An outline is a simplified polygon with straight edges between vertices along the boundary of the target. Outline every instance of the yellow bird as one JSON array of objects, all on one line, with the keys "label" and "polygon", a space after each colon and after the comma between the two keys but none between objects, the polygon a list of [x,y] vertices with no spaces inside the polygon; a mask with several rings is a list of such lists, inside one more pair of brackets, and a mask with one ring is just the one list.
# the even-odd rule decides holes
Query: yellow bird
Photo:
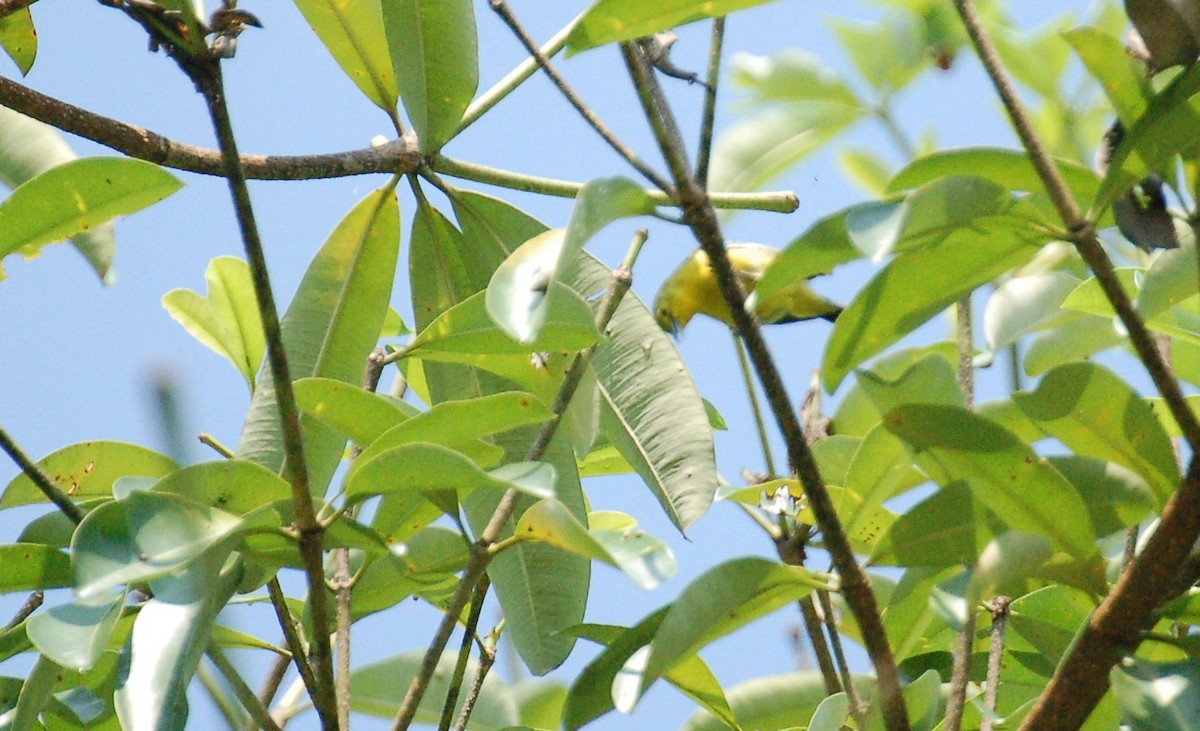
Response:
[{"label": "yellow bird", "polygon": [[[696,314],[708,315],[732,327],[734,323],[728,305],[719,290],[706,253],[699,248],[675,270],[659,291],[655,304],[655,318],[663,329],[677,335]],[[763,324],[787,323],[816,318],[834,321],[843,309],[812,290],[803,279],[788,285],[764,301],[755,303],[755,312]],[[762,244],[740,243],[727,245],[729,258],[747,294],[752,293],[769,265],[780,255],[779,250]]]}]

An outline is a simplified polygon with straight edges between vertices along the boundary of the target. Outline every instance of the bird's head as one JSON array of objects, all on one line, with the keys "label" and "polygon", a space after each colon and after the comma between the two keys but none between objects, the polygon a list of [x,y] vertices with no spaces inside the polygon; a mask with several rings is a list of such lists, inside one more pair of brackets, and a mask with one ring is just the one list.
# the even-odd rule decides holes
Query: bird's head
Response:
[{"label": "bird's head", "polygon": [[686,313],[682,313],[678,307],[674,297],[669,292],[661,292],[656,300],[654,312],[656,321],[662,329],[677,338],[690,317]]}]

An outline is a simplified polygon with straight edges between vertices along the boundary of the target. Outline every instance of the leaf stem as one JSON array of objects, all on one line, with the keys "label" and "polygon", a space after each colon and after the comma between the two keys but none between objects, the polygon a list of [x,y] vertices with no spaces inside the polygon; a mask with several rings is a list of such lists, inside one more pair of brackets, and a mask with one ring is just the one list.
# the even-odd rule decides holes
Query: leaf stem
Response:
[{"label": "leaf stem", "polygon": [[481,613],[490,585],[490,580],[485,572],[476,585],[471,600],[471,606],[463,632],[462,640],[453,675],[451,679],[439,724],[439,731],[448,731],[454,722],[456,706],[465,676],[471,649],[476,634]]},{"label": "leaf stem", "polygon": [[[997,706],[1008,621],[1011,615],[1010,607],[1011,601],[1007,596],[997,596],[990,601],[990,609],[992,621],[984,701],[987,708],[994,712]],[[984,717],[979,731],[993,731],[995,722],[989,717]]]}]

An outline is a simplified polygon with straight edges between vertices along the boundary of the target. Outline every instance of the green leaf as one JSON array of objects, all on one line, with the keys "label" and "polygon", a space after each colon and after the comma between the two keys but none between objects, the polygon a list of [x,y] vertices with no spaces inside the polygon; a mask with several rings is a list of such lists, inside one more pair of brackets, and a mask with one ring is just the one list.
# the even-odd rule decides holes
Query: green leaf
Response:
[{"label": "green leaf", "polygon": [[373,103],[390,114],[395,109],[399,95],[396,79],[388,53],[388,46],[380,0],[295,0],[296,5],[327,49],[345,73]]},{"label": "green leaf", "polygon": [[[394,189],[389,186],[368,195],[339,223],[311,263],[280,325],[293,379],[314,376],[326,377],[361,386],[363,363],[376,342],[389,303],[399,249],[399,209]],[[281,472],[284,467],[284,453],[273,377],[268,367],[259,378],[237,449],[237,456]],[[323,495],[342,456],[346,439],[307,415],[301,419],[310,490],[317,495]]]},{"label": "green leaf", "polygon": [[49,608],[30,617],[26,629],[29,639],[41,653],[64,667],[83,672],[92,668],[108,646],[109,638],[118,620],[121,616],[125,601],[125,591],[112,595],[102,594],[90,599],[82,599]]},{"label": "green leaf", "polygon": [[[811,719],[817,708],[828,695],[820,673],[816,671],[804,671],[790,674],[757,677],[733,687],[727,694],[733,713],[741,727],[747,729],[794,729],[799,719]],[[683,731],[728,731],[730,724],[701,709],[682,726]],[[851,679],[858,691],[868,697],[874,693],[874,678],[855,675]]]},{"label": "green leaf", "polygon": [[392,427],[369,444],[352,467],[349,474],[354,475],[360,464],[364,464],[376,455],[393,447],[418,441],[434,443],[460,451],[488,465],[495,464],[504,452],[493,444],[480,442],[480,439],[526,425],[539,424],[552,417],[552,412],[540,401],[530,394],[519,392],[505,392],[477,398],[443,402]]},{"label": "green leaf", "polygon": [[1136,473],[1115,463],[1089,457],[1069,455],[1047,457],[1048,462],[1071,482],[1083,497],[1098,536],[1105,536],[1138,524],[1147,519],[1155,508],[1155,496],[1145,480]]},{"label": "green leaf", "polygon": [[929,63],[923,25],[915,14],[906,10],[896,10],[886,14],[881,22],[864,22],[844,20],[835,20],[830,23],[843,48],[866,81],[877,90],[892,91],[903,88]]},{"label": "green leaf", "polygon": [[[956,175],[967,175],[984,177],[1010,190],[1035,192],[1043,190],[1041,179],[1026,153],[1016,150],[980,147],[940,151],[915,159],[892,178],[887,187],[889,192],[915,189],[944,177]],[[1060,158],[1055,161],[1068,186],[1080,201],[1092,201],[1100,184],[1098,177],[1091,169],[1076,162]]]},{"label": "green leaf", "polygon": [[1194,660],[1170,663],[1154,663],[1133,658],[1113,668],[1110,673],[1110,680],[1125,721],[1133,731],[1194,731],[1197,727],[1196,720],[1200,715],[1200,669]]},{"label": "green leaf", "polygon": [[236,515],[243,516],[257,509],[275,502],[289,499],[291,495],[290,485],[275,473],[255,463],[233,459],[193,465],[174,472],[158,481],[152,489],[157,493],[179,495],[192,501]]},{"label": "green leaf", "polygon": [[504,490],[517,489],[538,497],[554,496],[554,470],[550,465],[533,462],[510,464],[487,473],[465,456],[443,446],[417,442],[395,447],[378,453],[362,462],[347,479],[345,491],[348,500],[352,502],[375,495],[406,492],[425,493],[443,490],[456,490],[461,497],[478,488]]},{"label": "green leaf", "polygon": [[809,594],[813,589],[826,585],[821,576],[801,567],[789,566],[759,558],[743,558],[723,563],[693,580],[670,607],[650,646],[651,650],[641,683],[643,689],[680,661],[693,654],[708,643]]},{"label": "green leaf", "polygon": [[[580,190],[565,231],[551,230],[533,237],[518,248],[497,268],[488,285],[487,308],[493,320],[512,337],[522,343],[531,342],[537,338],[549,311],[559,295],[553,283],[570,280],[578,253],[589,239],[614,220],[631,216],[652,214],[655,209],[653,202],[641,187],[623,177],[592,180]],[[581,296],[590,296],[593,292],[576,292]]]},{"label": "green leaf", "polygon": [[21,689],[11,721],[6,727],[9,731],[28,731],[39,728],[38,718],[51,700],[54,688],[61,678],[61,668],[50,659],[43,655],[38,657],[28,674]]},{"label": "green leaf", "polygon": [[846,221],[853,211],[866,208],[891,207],[895,203],[881,202],[871,202],[843,210],[820,219],[789,244],[767,269],[755,290],[760,301],[767,300],[777,292],[797,281],[830,272],[836,265],[861,258],[861,254],[852,241],[846,226]]},{"label": "green leaf", "polygon": [[1019,230],[1029,224],[1026,220],[1012,215],[1015,201],[1008,190],[985,178],[974,176],[951,176],[938,179],[919,188],[894,207],[856,207],[847,212],[846,224],[851,240],[864,255],[878,262],[893,252],[909,250],[931,245],[964,228],[981,225],[1009,225]]},{"label": "green leaf", "polygon": [[[548,297],[521,287],[514,289],[504,286],[477,293],[441,313],[436,319],[423,329],[407,348],[408,352],[417,357],[450,361],[463,361],[479,355],[525,354],[558,351],[578,351],[595,344],[600,338],[591,310],[579,295],[556,282],[551,287],[552,296]],[[530,319],[535,307],[533,300],[551,302],[537,333],[532,332]],[[503,300],[492,314],[488,304],[494,291],[498,292],[495,297]],[[522,340],[516,333],[530,339]]]},{"label": "green leaf", "polygon": [[[178,465],[168,457],[136,445],[111,441],[89,441],[62,448],[37,462],[38,467],[45,473],[69,496],[76,499],[112,496],[112,485],[117,478],[129,475],[156,477],[164,476],[178,469]],[[28,476],[21,473],[9,483],[0,499],[0,508],[8,508],[48,501]]]},{"label": "green leaf", "polygon": [[893,174],[892,167],[880,156],[863,148],[849,147],[842,150],[838,160],[839,167],[845,177],[854,182],[873,197],[881,198],[887,194],[887,185]]},{"label": "green leaf", "polygon": [[515,535],[540,541],[589,558],[605,562],[621,570],[641,588],[649,590],[672,576],[675,571],[674,556],[665,543],[637,528],[637,523],[631,517],[616,513],[593,513],[589,515],[590,529],[580,523],[560,501],[546,498],[524,512],[517,524]]},{"label": "green leaf", "polygon": [[239,517],[173,495],[136,491],[123,500],[108,503],[93,510],[78,527],[72,545],[77,593],[82,598],[94,596],[108,588],[128,583],[141,582],[172,573],[188,566],[211,548],[235,533],[244,523]]},{"label": "green leaf", "polygon": [[[569,628],[567,632],[602,644],[606,647],[577,677],[568,694],[562,718],[568,730],[573,731],[615,708],[629,714],[641,695],[640,680],[650,642],[667,612],[664,607],[628,629],[616,626],[587,624]],[[736,724],[722,688],[707,665],[699,656],[693,655],[683,660],[665,673],[664,679],[705,708],[732,725]]]},{"label": "green leaf", "polygon": [[[521,244],[547,229],[543,224],[500,200],[455,190],[451,194],[456,216],[464,228],[461,234],[442,215],[428,206],[417,211],[409,270],[422,273],[412,281],[414,314],[420,327],[449,306],[485,288],[497,266]],[[525,542],[499,554],[488,568],[516,648],[533,673],[544,674],[564,661],[576,641],[558,632],[583,620],[591,569],[590,561],[548,546]],[[424,364],[433,402],[512,390],[512,381],[457,364]],[[573,446],[567,438],[559,434],[541,459],[554,465],[558,476],[556,496],[581,520],[586,516],[585,500],[578,479]],[[464,506],[474,530],[481,530],[495,510],[499,496],[493,491],[475,491]],[[530,425],[496,437],[496,443],[504,447],[510,460],[524,459],[536,429]],[[516,518],[535,501],[523,496],[515,514]],[[548,402],[557,387],[550,378]],[[510,535],[515,521],[506,526],[502,536]],[[573,407],[568,409],[566,421],[570,423]]]},{"label": "green leaf", "polygon": [[36,247],[78,234],[123,215],[131,214],[163,199],[182,187],[182,183],[157,165],[132,158],[101,158],[97,157],[68,162],[50,169],[17,187],[0,206],[0,258],[25,247]]},{"label": "green leaf", "polygon": [[1026,333],[1045,328],[1055,321],[1063,319],[1062,304],[1066,297],[1081,283],[1078,277],[1063,271],[1048,271],[1013,277],[1001,283],[988,299],[983,318],[984,333],[990,350],[995,353],[1009,346]]},{"label": "green leaf", "polygon": [[771,105],[741,119],[721,134],[714,145],[710,173],[710,188],[715,191],[752,191],[757,190],[821,147],[864,115],[866,111],[860,107],[824,102],[795,102]]},{"label": "green leaf", "polygon": [[217,551],[176,574],[162,577],[152,583],[153,597],[142,606],[134,623],[132,635],[124,651],[128,658],[128,670],[112,696],[122,728],[184,729],[188,713],[186,692],[210,639],[218,615],[236,588],[242,573],[240,560],[225,565],[226,552]]},{"label": "green leaf", "polygon": [[971,488],[974,498],[985,505],[1011,528],[1047,537],[1060,549],[1085,562],[1097,557],[1096,538],[1082,499],[1067,480],[1008,430],[962,408],[932,404],[905,404],[886,414],[883,423],[913,449],[919,465],[946,475],[945,479],[965,481]]},{"label": "green leaf", "polygon": [[1092,363],[1076,363],[1061,366],[1048,373],[1034,392],[1013,394],[1014,402],[1040,427],[1079,454],[1121,464],[1141,475],[1153,491],[1160,509],[1177,487],[1180,477],[1172,446],[1152,408],[1123,381],[1107,369]]},{"label": "green leaf", "polygon": [[639,0],[597,0],[588,9],[572,30],[567,42],[570,54],[576,53],[610,43],[635,39],[650,35],[705,18],[724,16],[736,11],[762,4],[768,0],[711,0],[698,4],[690,0],[666,0],[656,3],[646,3]]},{"label": "green leaf", "polygon": [[231,361],[242,374],[253,392],[255,385],[255,377],[262,363],[266,347],[265,338],[248,265],[237,257],[223,256],[212,259],[206,271],[208,297],[186,289],[175,289],[163,296],[163,304],[169,314],[202,344]]},{"label": "green leaf", "polygon": [[973,497],[971,492],[963,482],[955,482],[939,490],[904,513],[878,541],[869,563],[880,566],[929,567],[955,567],[974,564],[987,541],[992,537],[983,505]]},{"label": "green leaf", "polygon": [[52,589],[71,585],[71,573],[69,556],[49,546],[32,543],[18,543],[7,545],[0,545],[0,565],[5,567],[0,579],[0,593]]},{"label": "green leaf", "polygon": [[[351,709],[357,712],[390,720],[394,717],[407,690],[421,663],[424,651],[413,651],[355,669],[351,676]],[[476,731],[495,731],[518,723],[518,711],[510,690],[495,673],[489,673],[485,678],[466,729]],[[437,724],[449,691],[458,652],[447,652],[439,660],[428,690],[418,706],[414,722],[422,724]],[[475,678],[479,671],[477,661],[470,659],[467,665],[466,678]],[[458,696],[459,708],[464,701],[466,693]]]},{"label": "green leaf", "polygon": [[1125,43],[1099,28],[1087,26],[1070,29],[1062,33],[1062,37],[1069,43],[1084,63],[1090,74],[1101,85],[1121,122],[1128,128],[1132,126],[1145,110],[1153,92],[1142,63],[1125,51]]},{"label": "green leaf", "polygon": [[356,386],[331,379],[314,377],[301,379],[294,384],[298,406],[302,411],[348,437],[358,445],[369,445],[389,429],[421,412],[415,407],[408,403],[384,394],[375,393]]},{"label": "green leaf", "polygon": [[1128,339],[1114,327],[1112,318],[1102,317],[1086,317],[1069,321],[1036,337],[1030,344],[1025,354],[1024,369],[1029,376],[1038,376],[1060,365],[1071,363],[1124,343]]},{"label": "green leaf", "polygon": [[838,75],[836,71],[825,64],[818,56],[806,51],[795,49],[786,49],[770,56],[760,56],[748,53],[738,53],[731,60],[733,82],[753,93],[755,101],[820,101],[852,106],[864,106],[851,89]]},{"label": "green leaf", "polygon": [[540,680],[523,680],[512,687],[512,691],[519,708],[521,723],[530,728],[551,729],[560,727],[563,716],[563,708],[567,695],[567,688],[555,682]]},{"label": "green leaf", "polygon": [[1053,556],[1054,548],[1045,537],[1017,531],[1007,531],[994,538],[981,552],[977,563],[972,571],[966,596],[968,605],[972,606],[994,593],[997,589],[1017,580],[1028,578]]},{"label": "green leaf", "polygon": [[1037,252],[1028,235],[1003,224],[993,227],[979,223],[970,230],[949,236],[930,246],[899,254],[860,291],[835,324],[824,356],[822,369],[828,390],[836,389],[850,369],[895,342],[932,317],[976,288],[1026,261]]},{"label": "green leaf", "polygon": [[474,10],[470,0],[386,0],[383,4],[382,19],[392,63],[408,116],[416,132],[421,152],[428,155],[436,152],[452,137],[478,86],[478,54]]},{"label": "green leaf", "polygon": [[[591,365],[598,383],[601,432],[639,474],[675,526],[684,532],[709,509],[718,482],[712,433],[704,403],[671,338],[658,325],[648,307],[632,292],[628,292],[612,317],[605,340],[598,346]],[[584,252],[569,283],[578,293],[597,291],[609,283],[611,270]],[[662,414],[671,414],[669,419],[658,418]]]},{"label": "green leaf", "polygon": [[[53,167],[72,161],[78,157],[55,128],[0,106],[0,181],[9,188],[15,188]],[[113,224],[104,222],[72,236],[72,244],[84,256],[104,284],[111,284],[116,278],[111,269],[115,255],[116,243]],[[23,9],[0,20],[0,42],[4,39],[4,25],[23,15],[28,16],[28,9]],[[38,247],[24,249],[26,256],[36,255]]]},{"label": "green leaf", "polygon": [[31,69],[36,57],[38,45],[37,40],[37,34],[29,8],[25,7],[16,10],[0,19],[0,43],[6,53],[18,67],[24,77]]}]

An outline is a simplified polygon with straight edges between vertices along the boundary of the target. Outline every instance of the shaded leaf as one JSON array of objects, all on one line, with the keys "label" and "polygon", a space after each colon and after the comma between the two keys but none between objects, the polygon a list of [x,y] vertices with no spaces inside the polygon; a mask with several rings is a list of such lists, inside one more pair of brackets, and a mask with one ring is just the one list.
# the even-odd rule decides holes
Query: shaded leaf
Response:
[{"label": "shaded leaf", "polygon": [[1066,479],[1006,429],[962,408],[932,404],[905,404],[885,415],[883,424],[913,448],[918,463],[946,474],[948,479],[961,479],[971,487],[974,498],[984,504],[1011,527],[1049,538],[1060,549],[1086,562],[1097,557],[1096,538],[1082,499]]},{"label": "shaded leaf", "polygon": [[98,661],[108,644],[110,635],[121,615],[125,600],[125,591],[113,595],[100,595],[90,599],[78,599],[72,602],[52,607],[29,618],[26,629],[29,639],[37,648],[39,652],[65,667],[79,671],[87,671]]},{"label": "shaded leaf", "polygon": [[1116,462],[1140,474],[1152,488],[1160,508],[1174,491],[1179,481],[1178,467],[1170,441],[1151,407],[1123,381],[1107,369],[1092,363],[1076,363],[1061,366],[1048,373],[1033,393],[1014,393],[1013,400],[1040,427],[1079,454]]},{"label": "shaded leaf", "polygon": [[[355,669],[351,676],[351,709],[357,712],[391,720],[395,715],[411,681],[420,667],[423,651],[415,651],[396,656]],[[496,673],[489,673],[484,681],[474,709],[466,727],[475,731],[493,731],[514,725],[519,722],[516,704],[508,688]],[[415,722],[425,724],[435,724],[439,721],[449,688],[458,652],[447,652],[440,658],[428,690],[418,707]],[[468,661],[466,678],[475,677],[479,671],[477,662],[472,658]],[[460,694],[458,701],[459,707],[465,701],[465,694]]]}]

